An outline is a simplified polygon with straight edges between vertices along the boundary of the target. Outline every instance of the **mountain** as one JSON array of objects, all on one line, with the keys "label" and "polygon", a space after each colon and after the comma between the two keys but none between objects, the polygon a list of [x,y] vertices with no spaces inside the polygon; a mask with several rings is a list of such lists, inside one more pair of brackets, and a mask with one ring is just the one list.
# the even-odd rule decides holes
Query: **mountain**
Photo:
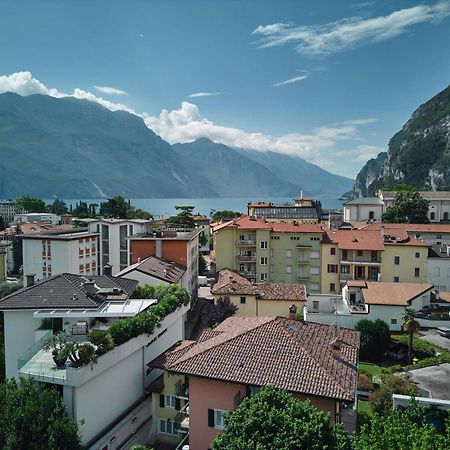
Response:
[{"label": "mountain", "polygon": [[340,194],[349,190],[354,185],[354,180],[349,178],[333,174],[325,170],[314,164],[310,163],[299,157],[268,151],[263,152],[254,150],[244,149],[237,149],[242,155],[266,167],[282,179],[296,185],[296,195],[302,190],[307,196],[337,198]]},{"label": "mountain", "polygon": [[41,95],[21,96],[10,93],[0,94],[0,198],[14,197],[25,193],[44,198],[94,198],[121,195],[134,198],[219,197],[267,196],[276,197],[297,195],[302,188],[308,195],[322,194],[332,197],[349,188],[351,180],[331,174],[301,159],[272,152],[239,151],[203,138],[191,143],[170,145],[147,127],[141,118],[123,111],[112,112],[96,103],[69,97],[57,98]]},{"label": "mountain", "polygon": [[400,131],[390,139],[387,152],[380,153],[376,159],[369,160],[357,176],[353,192],[354,196],[362,196],[373,195],[380,187],[389,187],[399,183],[408,183],[425,190],[450,190],[450,85],[448,87],[418,108]]}]

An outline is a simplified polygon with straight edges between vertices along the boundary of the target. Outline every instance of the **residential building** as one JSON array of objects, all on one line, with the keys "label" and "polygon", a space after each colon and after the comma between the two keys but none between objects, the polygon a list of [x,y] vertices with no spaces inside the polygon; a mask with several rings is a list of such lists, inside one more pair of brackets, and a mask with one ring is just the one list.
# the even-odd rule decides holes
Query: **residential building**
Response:
[{"label": "residential building", "polygon": [[192,217],[195,223],[195,227],[201,229],[201,232],[199,236],[199,239],[203,236],[207,244],[205,246],[209,251],[209,244],[211,236],[210,227],[210,222],[209,218],[203,215],[199,214],[196,215]]},{"label": "residential building", "polygon": [[138,259],[132,261],[131,256],[131,247],[129,237],[137,233],[142,233],[147,231],[152,223],[150,220],[138,219],[116,219],[112,218],[92,219],[87,219],[77,219],[78,222],[84,224],[88,227],[89,233],[98,233],[98,254],[97,265],[100,269],[100,274],[106,265],[112,266],[112,274],[116,275]]},{"label": "residential building", "polygon": [[[253,395],[267,384],[287,390],[299,400],[310,400],[315,407],[328,413],[332,422],[340,422],[345,415],[353,411],[356,397],[359,333],[352,330],[276,317],[242,317],[234,316],[227,319],[215,328],[205,330],[196,342],[184,342],[178,347],[167,352],[150,365],[165,368],[168,376],[164,375],[160,392],[153,395],[154,413],[160,427],[157,431],[156,440],[168,431],[167,422],[175,422],[173,428],[168,428],[171,435],[184,443],[189,443],[189,449],[206,450],[210,448],[211,442],[224,427],[223,414],[236,408],[244,397]],[[167,395],[165,381],[173,374],[175,383],[187,386],[187,390],[180,389],[181,396],[174,395],[173,384],[168,386]],[[188,405],[185,404],[185,392],[188,392]],[[176,404],[176,397],[181,401]]]},{"label": "residential building", "polygon": [[77,228],[67,232],[59,232],[24,234],[20,235],[22,240],[23,264],[23,275],[35,274],[37,280],[41,280],[65,272],[76,274],[89,276],[98,274],[99,270],[98,261],[98,234],[90,232],[85,228]]},{"label": "residential building", "polygon": [[147,428],[145,438],[135,443],[145,444],[152,425],[152,406],[145,389],[159,376],[146,365],[183,338],[185,317],[189,306],[184,306],[167,315],[153,333],[137,336],[98,357],[95,363],[76,368],[68,364],[62,368],[56,368],[51,352],[42,350],[43,339],[62,330],[70,333],[70,341],[85,342],[87,333],[97,329],[104,330],[120,318],[133,317],[158,302],[154,299],[129,299],[138,282],[134,280],[105,276],[86,277],[64,273],[33,284],[33,279],[28,286],[0,300],[0,311],[4,312],[6,377],[24,377],[55,386],[61,394],[69,416],[79,424],[82,441],[85,447],[93,450],[122,448],[135,431]]},{"label": "residential building", "polygon": [[[317,295],[309,295],[304,310],[304,319],[308,322],[320,323],[353,328],[359,321],[365,319],[372,320],[380,319],[386,322],[392,331],[401,331],[403,322],[403,317],[407,308],[419,311],[426,310],[436,303],[432,284],[399,283],[371,282],[360,280],[347,282],[343,288],[341,296]],[[433,323],[425,318],[419,320],[423,326],[433,326]],[[442,326],[436,322],[434,327]]]},{"label": "residential building", "polygon": [[450,291],[450,247],[446,245],[437,246],[433,245],[428,249],[428,282],[432,284],[440,291]]},{"label": "residential building", "polygon": [[17,214],[15,201],[8,199],[10,200],[0,200],[0,216],[2,216],[3,217],[5,222],[10,222],[14,219],[14,215]]},{"label": "residential building", "polygon": [[217,271],[228,268],[253,281],[283,284],[304,284],[308,292],[320,292],[321,250],[321,241],[325,233],[320,225],[310,224],[268,222],[262,219],[257,219],[247,216],[243,216],[217,225],[213,228],[214,250],[215,262]]},{"label": "residential building", "polygon": [[[433,223],[442,222],[449,222],[450,208],[450,191],[420,191],[419,193],[423,199],[427,200],[429,204],[427,218]],[[393,205],[395,199],[398,194],[396,191],[382,191],[380,190],[378,194],[379,198],[383,201],[384,207],[384,211],[389,207]]]},{"label": "residential building", "polygon": [[191,230],[163,229],[153,230],[143,233],[135,234],[129,237],[130,259],[131,264],[135,264],[139,259],[142,261],[149,256],[153,256],[174,262],[186,268],[186,276],[190,294],[192,298],[196,298],[198,286],[198,266],[199,236],[201,229],[196,229]]},{"label": "residential building", "polygon": [[343,218],[344,222],[358,221],[377,220],[381,220],[383,212],[383,202],[380,198],[376,197],[360,197],[347,202],[343,206],[344,216]]},{"label": "residential building", "polygon": [[290,317],[291,313],[302,312],[307,298],[305,286],[298,284],[253,283],[246,278],[228,269],[225,269],[219,272],[218,279],[211,291],[216,302],[220,298],[228,298],[238,309],[235,315],[242,316],[275,316]]},{"label": "residential building", "polygon": [[117,274],[118,277],[122,277],[130,279],[138,280],[140,286],[147,284],[152,285],[159,285],[178,284],[189,292],[191,292],[193,287],[189,285],[189,279],[186,267],[172,261],[167,260],[163,258],[158,258],[154,256],[151,256],[130,266]]},{"label": "residential building", "polygon": [[48,225],[56,225],[60,223],[60,216],[52,213],[20,213],[14,215],[14,222],[20,223],[24,223],[41,222]]},{"label": "residential building", "polygon": [[424,240],[424,241],[430,245],[435,245],[439,246],[444,245],[450,245],[450,224],[438,223],[431,223],[429,224],[406,224],[406,229],[409,236]]},{"label": "residential building", "polygon": [[338,294],[347,280],[380,281],[410,283],[426,283],[428,273],[427,266],[428,244],[421,240],[408,236],[405,227],[384,227],[377,223],[359,229],[343,230],[326,230],[326,234],[322,242],[322,294]]},{"label": "residential building", "polygon": [[318,223],[321,221],[322,213],[322,209],[321,202],[308,197],[304,197],[301,193],[301,197],[295,198],[293,204],[278,205],[270,202],[251,202],[247,204],[248,216],[259,219],[264,219],[270,222],[281,222],[290,223],[294,222],[301,223]]}]

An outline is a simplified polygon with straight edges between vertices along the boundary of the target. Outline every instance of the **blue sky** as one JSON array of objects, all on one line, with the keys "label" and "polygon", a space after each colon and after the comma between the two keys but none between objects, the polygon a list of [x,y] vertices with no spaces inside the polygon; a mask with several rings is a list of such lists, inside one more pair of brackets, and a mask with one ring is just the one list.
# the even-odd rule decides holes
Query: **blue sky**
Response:
[{"label": "blue sky", "polygon": [[97,101],[112,109],[129,109],[143,117],[148,126],[170,142],[186,142],[202,136],[230,145],[295,154],[338,174],[354,177],[368,158],[385,149],[389,139],[404,123],[416,107],[450,84],[450,1],[342,1],[190,0],[19,1],[0,1],[0,92],[14,91],[24,95],[38,92],[57,96],[72,95]]}]

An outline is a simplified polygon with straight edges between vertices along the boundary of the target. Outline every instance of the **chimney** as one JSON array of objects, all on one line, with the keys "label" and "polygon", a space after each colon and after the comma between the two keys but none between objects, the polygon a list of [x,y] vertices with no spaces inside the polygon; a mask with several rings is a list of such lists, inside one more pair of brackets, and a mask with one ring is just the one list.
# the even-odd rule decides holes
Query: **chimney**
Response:
[{"label": "chimney", "polygon": [[108,263],[104,266],[103,271],[103,275],[111,277],[112,275],[112,265]]},{"label": "chimney", "polygon": [[85,291],[88,296],[92,296],[96,294],[97,290],[93,281],[89,280],[88,280],[83,283]]},{"label": "chimney", "polygon": [[292,304],[289,309],[289,316],[290,320],[297,320],[297,306],[294,304]]},{"label": "chimney", "polygon": [[342,341],[337,338],[335,338],[330,344],[332,351],[333,357],[338,360],[340,359],[341,351]]},{"label": "chimney", "polygon": [[26,277],[26,287],[33,286],[35,283],[35,274],[27,274]]},{"label": "chimney", "polygon": [[141,262],[141,258],[138,258],[137,261],[139,264]]}]

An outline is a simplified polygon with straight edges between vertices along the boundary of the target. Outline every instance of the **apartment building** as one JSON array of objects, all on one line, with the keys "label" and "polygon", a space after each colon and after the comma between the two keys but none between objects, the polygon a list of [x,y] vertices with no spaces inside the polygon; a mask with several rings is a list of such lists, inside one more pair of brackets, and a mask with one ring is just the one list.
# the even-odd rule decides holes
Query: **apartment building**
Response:
[{"label": "apartment building", "polygon": [[248,216],[243,216],[236,219],[216,225],[213,229],[214,251],[216,270],[229,269],[236,272],[252,281],[285,284],[301,284],[305,285],[307,292],[320,292],[321,274],[321,242],[325,232],[320,225],[293,222],[287,223],[268,222],[262,219],[258,219]]},{"label": "apartment building", "polygon": [[0,216],[4,217],[5,222],[10,222],[14,219],[14,215],[17,213],[16,208],[16,204],[14,200],[0,200]]},{"label": "apartment building", "polygon": [[446,292],[450,291],[450,247],[447,245],[442,245],[438,246],[434,245],[428,249],[428,276],[427,281],[435,286],[438,291],[442,292]]},{"label": "apartment building", "polygon": [[381,220],[383,212],[383,202],[380,198],[376,197],[360,197],[362,198],[357,198],[345,203],[343,206],[343,218],[344,222],[360,221],[373,220]]},{"label": "apartment building", "polygon": [[22,213],[14,215],[14,222],[23,223],[41,222],[41,223],[49,225],[56,225],[60,223],[60,216],[52,213]]},{"label": "apartment building", "polygon": [[80,228],[69,231],[26,234],[20,235],[22,240],[23,264],[23,271],[24,277],[33,273],[38,281],[64,272],[88,276],[97,275],[99,271],[98,260],[98,233],[89,232],[86,228]]}]

